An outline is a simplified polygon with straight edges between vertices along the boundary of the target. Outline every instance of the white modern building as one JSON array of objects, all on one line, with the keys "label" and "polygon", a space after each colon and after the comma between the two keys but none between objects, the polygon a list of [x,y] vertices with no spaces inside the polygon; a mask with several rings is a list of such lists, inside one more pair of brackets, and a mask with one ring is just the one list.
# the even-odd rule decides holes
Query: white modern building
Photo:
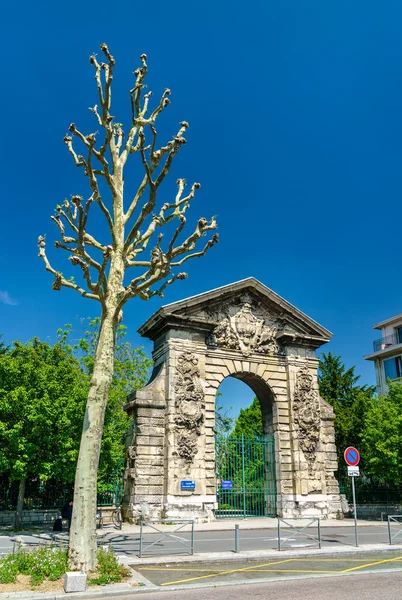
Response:
[{"label": "white modern building", "polygon": [[402,313],[376,324],[373,328],[381,331],[381,337],[373,342],[373,352],[363,358],[374,362],[376,375],[377,391],[380,394],[386,394],[388,390],[387,381],[402,378]]}]

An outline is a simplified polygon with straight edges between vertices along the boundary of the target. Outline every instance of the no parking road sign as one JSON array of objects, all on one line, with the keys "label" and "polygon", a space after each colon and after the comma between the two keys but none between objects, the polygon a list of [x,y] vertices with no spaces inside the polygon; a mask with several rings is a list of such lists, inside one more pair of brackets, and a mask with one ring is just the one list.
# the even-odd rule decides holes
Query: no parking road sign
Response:
[{"label": "no parking road sign", "polygon": [[360,455],[357,449],[353,447],[347,447],[344,453],[344,458],[347,464],[348,465],[354,467],[358,465],[360,460]]},{"label": "no parking road sign", "polygon": [[348,466],[348,474],[351,478],[352,484],[353,501],[354,509],[354,518],[355,540],[355,544],[357,548],[358,546],[357,516],[356,507],[356,502],[355,485],[354,481],[355,477],[359,475],[359,469],[358,465],[360,460],[360,455],[357,449],[353,447],[348,447],[344,452],[344,458]]}]

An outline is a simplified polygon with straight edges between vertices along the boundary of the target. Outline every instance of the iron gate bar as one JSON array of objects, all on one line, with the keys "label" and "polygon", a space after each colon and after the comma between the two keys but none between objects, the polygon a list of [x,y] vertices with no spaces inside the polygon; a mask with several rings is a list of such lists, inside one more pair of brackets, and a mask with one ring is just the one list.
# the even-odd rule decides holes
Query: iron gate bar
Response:
[{"label": "iron gate bar", "polygon": [[[194,520],[168,519],[161,520],[141,521],[140,528],[140,542],[139,557],[142,558],[143,552],[147,550],[165,538],[172,538],[180,544],[190,549],[190,555],[194,555]],[[143,544],[143,526],[148,526],[155,531],[162,534],[158,539],[144,547]],[[182,529],[189,524],[191,524],[191,534],[190,545],[189,543],[173,535]],[[166,532],[159,529],[150,523],[156,523],[160,524],[167,523],[171,524],[180,523],[180,524],[175,530]]]},{"label": "iron gate bar", "polygon": [[230,434],[226,436],[216,436],[216,462],[217,496],[218,507],[215,513],[216,518],[276,516],[276,497],[274,437],[272,435],[250,436]]},{"label": "iron gate bar", "polygon": [[[388,515],[388,524],[389,542],[391,546],[392,544],[392,540],[396,538],[398,535],[402,533],[402,522],[397,520],[398,519],[402,519],[402,515]],[[400,527],[399,531],[395,534],[391,536],[391,521],[397,523]]]},{"label": "iron gate bar", "polygon": [[[294,536],[303,535],[307,538],[313,540],[314,542],[318,542],[319,549],[321,549],[321,541],[320,522],[320,518],[297,517],[291,520],[302,521],[306,520],[310,521],[302,528],[296,527],[292,524],[288,522],[292,518],[283,519],[285,518],[278,518],[278,552],[285,544],[291,540],[291,537],[284,540],[281,544],[281,523],[286,524],[290,529],[295,531]],[[305,531],[309,526],[317,521],[317,533],[318,537],[316,538],[310,534]]]}]

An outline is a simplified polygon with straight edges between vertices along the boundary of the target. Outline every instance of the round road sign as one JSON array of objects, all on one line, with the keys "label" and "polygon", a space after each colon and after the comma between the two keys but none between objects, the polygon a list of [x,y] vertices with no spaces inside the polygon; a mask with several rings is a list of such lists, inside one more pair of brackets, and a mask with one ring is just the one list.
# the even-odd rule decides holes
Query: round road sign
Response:
[{"label": "round road sign", "polygon": [[344,458],[348,466],[357,466],[359,463],[360,459],[360,455],[357,449],[353,447],[347,447],[344,453]]}]

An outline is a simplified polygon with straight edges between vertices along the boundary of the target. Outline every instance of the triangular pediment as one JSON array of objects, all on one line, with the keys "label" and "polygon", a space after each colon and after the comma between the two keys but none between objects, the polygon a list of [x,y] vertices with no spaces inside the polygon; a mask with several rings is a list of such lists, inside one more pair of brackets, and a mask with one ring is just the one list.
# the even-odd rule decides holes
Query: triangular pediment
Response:
[{"label": "triangular pediment", "polygon": [[245,326],[254,323],[260,327],[261,331],[267,332],[275,330],[275,336],[279,338],[287,337],[293,334],[303,337],[316,340],[316,347],[328,341],[333,336],[330,332],[270,289],[254,278],[248,278],[165,306],[160,309],[138,330],[140,334],[155,340],[163,330],[176,325],[186,329],[203,329],[207,333],[213,333],[225,327],[235,329],[237,321]]}]

